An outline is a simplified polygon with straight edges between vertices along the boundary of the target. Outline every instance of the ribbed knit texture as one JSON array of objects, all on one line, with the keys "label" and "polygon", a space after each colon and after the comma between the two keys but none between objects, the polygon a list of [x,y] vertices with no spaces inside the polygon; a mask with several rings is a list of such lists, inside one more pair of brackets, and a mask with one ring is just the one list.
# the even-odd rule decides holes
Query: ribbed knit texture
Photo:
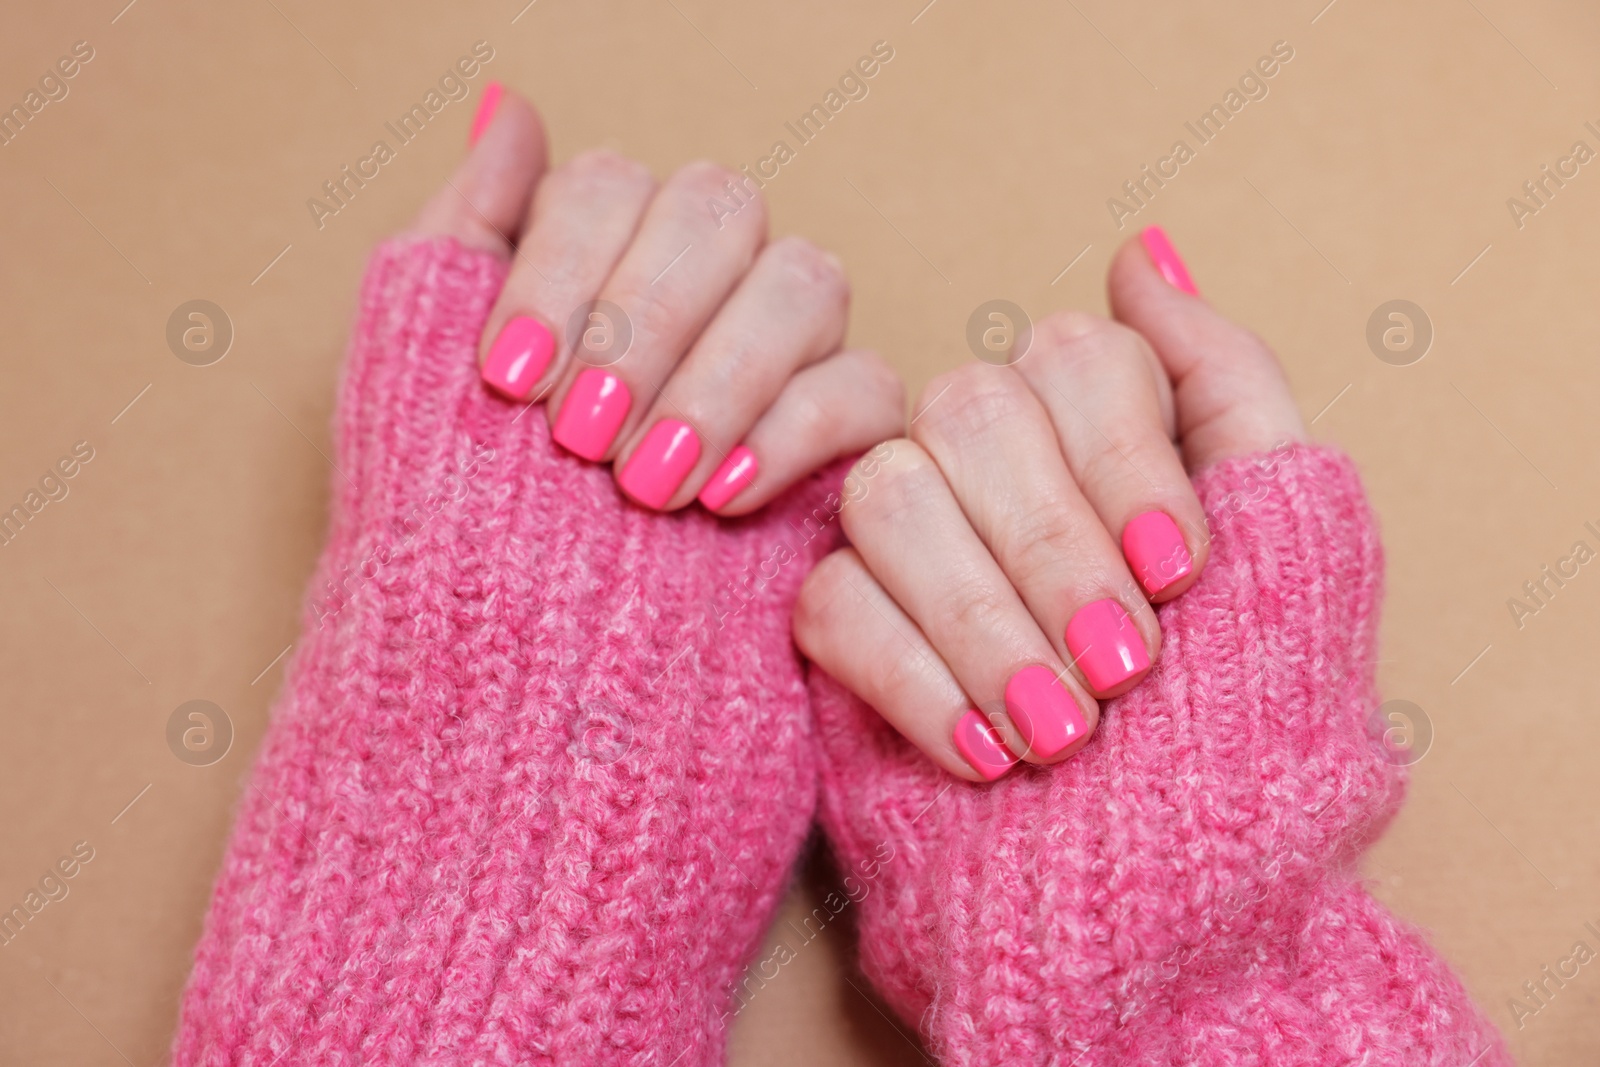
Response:
[{"label": "ribbed knit texture", "polygon": [[385,244],[370,266],[338,406],[335,515],[286,682],[244,796],[187,987],[172,1061],[179,1067],[411,1064],[721,1064],[731,992],[769,923],[815,809],[815,747],[803,675],[790,639],[790,609],[801,578],[837,529],[826,495],[838,474],[817,477],[751,521],[721,522],[694,508],[665,518],[624,502],[608,468],[577,461],[552,445],[542,408],[524,411],[485,390],[474,364],[479,333],[506,274],[502,261],[443,240]]},{"label": "ribbed knit texture", "polygon": [[822,748],[822,816],[843,869],[856,876],[862,964],[869,978],[947,1067],[990,1065],[1410,1065],[1497,1067],[1509,1063],[1500,1039],[1424,940],[1365,894],[1353,862],[1398,807],[1404,782],[1365,725],[1376,702],[1373,675],[1381,564],[1379,543],[1356,475],[1348,461],[1322,449],[1301,447],[1293,455],[1228,461],[1197,480],[1215,534],[1210,560],[1197,586],[1159,611],[1165,644],[1151,677],[1105,707],[1097,735],[1079,755],[1054,769],[1020,767],[993,785],[972,785],[945,774],[821,671],[811,685]]}]

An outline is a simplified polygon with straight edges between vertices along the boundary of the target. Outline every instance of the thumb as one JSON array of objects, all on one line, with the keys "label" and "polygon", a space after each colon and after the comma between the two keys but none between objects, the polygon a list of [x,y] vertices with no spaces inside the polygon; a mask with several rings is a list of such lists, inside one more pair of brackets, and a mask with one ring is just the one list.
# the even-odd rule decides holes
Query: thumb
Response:
[{"label": "thumb", "polygon": [[1304,440],[1307,433],[1277,357],[1257,335],[1221,315],[1199,296],[1185,264],[1161,227],[1151,226],[1123,244],[1113,259],[1108,278],[1109,298],[1113,317],[1142,334],[1153,347],[1173,385],[1179,443],[1191,473],[1232,456],[1267,451],[1284,442]]}]

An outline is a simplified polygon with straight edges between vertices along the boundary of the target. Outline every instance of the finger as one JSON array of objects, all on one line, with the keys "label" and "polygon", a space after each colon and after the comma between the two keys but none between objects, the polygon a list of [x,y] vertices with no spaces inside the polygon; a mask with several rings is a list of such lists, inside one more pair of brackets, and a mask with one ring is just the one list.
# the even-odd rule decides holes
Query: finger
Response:
[{"label": "finger", "polygon": [[506,254],[519,235],[531,193],[545,170],[547,153],[544,129],[539,115],[522,96],[505,90],[493,102],[487,89],[479,114],[488,109],[492,117],[480,137],[444,185],[425,205],[410,229],[415,234],[453,237],[467,247]]},{"label": "finger", "polygon": [[912,433],[938,464],[964,514],[1051,645],[1053,651],[1097,697],[1113,696],[1132,687],[1146,673],[1159,646],[1160,628],[1101,521],[1072,478],[1047,411],[1016,372],[974,362],[931,382],[927,391],[938,399],[920,406]]},{"label": "finger", "polygon": [[876,353],[864,350],[845,350],[798,372],[736,447],[732,448],[708,477],[698,495],[701,505],[723,516],[743,515],[758,509],[803,478],[836,459],[858,453],[903,432],[905,417],[904,389],[898,374]]},{"label": "finger", "polygon": [[876,582],[854,549],[846,548],[823,559],[806,578],[797,603],[794,627],[795,642],[808,659],[860,697],[939,766],[960,777],[974,781],[995,780],[1018,762],[982,715],[969,707],[961,687],[926,637]]},{"label": "finger", "polygon": [[538,186],[527,231],[518,246],[507,281],[487,321],[480,343],[479,362],[484,381],[503,395],[517,401],[541,397],[541,387],[553,382],[565,367],[576,340],[568,331],[585,329],[587,321],[579,309],[588,307],[626,250],[654,190],[654,180],[645,166],[610,151],[589,151],[553,170]]},{"label": "finger", "polygon": [[1086,741],[1097,720],[1098,708],[1073,676],[965,515],[935,461],[917,443],[901,439],[885,443],[888,454],[878,465],[863,494],[847,495],[841,515],[846,533],[877,581],[926,635],[976,708],[1007,712],[998,725],[1012,751],[1034,762],[1053,762],[1071,755]]},{"label": "finger", "polygon": [[750,189],[741,209],[729,215],[724,202],[743,177],[714,164],[698,163],[683,167],[666,182],[649,205],[634,240],[602,288],[598,301],[620,308],[632,337],[624,350],[593,361],[582,346],[553,393],[553,438],[570,451],[588,460],[610,459],[639,423],[660,386],[749,266],[766,235],[766,209],[759,195]]},{"label": "finger", "polygon": [[1202,508],[1171,439],[1167,375],[1145,341],[1131,329],[1098,316],[1060,312],[1039,323],[1027,355],[1013,365],[1048,412],[1076,484],[1120,546],[1127,565],[1151,602],[1170,600],[1191,586],[1203,568],[1209,544]]},{"label": "finger", "polygon": [[1283,443],[1306,440],[1304,425],[1277,358],[1259,337],[1222,316],[1195,292],[1188,270],[1162,229],[1149,226],[1136,241],[1127,241],[1115,256],[1107,279],[1112,316],[1146,337],[1170,376],[1175,395],[1178,439],[1188,468],[1193,472],[1227,457],[1269,450]]},{"label": "finger", "polygon": [[711,474],[778,395],[794,372],[836,351],[845,331],[850,291],[838,259],[801,238],[789,237],[766,246],[653,400],[637,431],[619,449],[617,482],[633,500],[650,507],[669,510],[690,503]]}]

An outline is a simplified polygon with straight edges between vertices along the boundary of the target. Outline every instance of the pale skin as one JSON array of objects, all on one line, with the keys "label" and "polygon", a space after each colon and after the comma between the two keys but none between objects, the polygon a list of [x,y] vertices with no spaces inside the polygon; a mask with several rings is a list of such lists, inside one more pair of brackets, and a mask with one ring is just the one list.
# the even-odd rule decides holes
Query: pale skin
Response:
[{"label": "pale skin", "polygon": [[445,236],[510,259],[510,272],[479,343],[480,366],[503,325],[518,315],[534,315],[555,335],[555,356],[532,387],[528,402],[545,404],[554,423],[583,364],[567,331],[575,311],[602,300],[625,310],[634,335],[627,354],[605,368],[624,380],[636,400],[601,460],[620,472],[650,427],[665,417],[693,425],[704,446],[698,460],[661,510],[691,506],[719,464],[741,443],[757,456],[760,469],[753,482],[715,511],[730,517],[753,512],[815,469],[899,432],[904,422],[904,388],[890,366],[873,352],[843,348],[850,290],[838,258],[797,237],[768,240],[766,207],[758,195],[737,213],[720,219],[706,206],[738,173],[711,163],[690,163],[659,183],[642,164],[609,151],[589,151],[550,169],[543,121],[527,101],[507,89],[477,143],[412,225],[414,233]]},{"label": "pale skin", "polygon": [[[1136,685],[1143,672],[1108,691],[1093,689],[1062,638],[1069,619],[1082,605],[1108,596],[1123,603],[1154,663],[1161,635],[1152,605],[1179,597],[1201,576],[1208,548],[1205,521],[1189,477],[1215,462],[1304,440],[1305,429],[1276,357],[1261,339],[1166,280],[1138,238],[1120,248],[1108,273],[1111,318],[1061,311],[1038,323],[1028,354],[1013,365],[968,364],[932,381],[919,399],[908,437],[890,443],[892,458],[878,465],[868,492],[847,504],[841,517],[852,544],[824,560],[807,579],[796,613],[795,638],[806,655],[875,708],[931,759],[960,778],[984,780],[951,741],[957,724],[969,709],[981,708],[1015,757],[1038,764],[1067,760],[1090,742],[1102,700]],[[1002,708],[1006,682],[1016,671],[1036,663],[1056,676],[1085,713],[1087,731],[1049,758],[1033,750]],[[1187,575],[1147,597],[1118,547],[1126,523],[1154,509],[1175,519],[1195,564]]]}]

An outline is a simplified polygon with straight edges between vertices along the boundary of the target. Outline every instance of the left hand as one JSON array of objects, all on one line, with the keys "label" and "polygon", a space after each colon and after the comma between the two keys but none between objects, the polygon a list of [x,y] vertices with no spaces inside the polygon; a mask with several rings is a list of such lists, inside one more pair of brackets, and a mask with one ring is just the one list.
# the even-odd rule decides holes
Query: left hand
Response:
[{"label": "left hand", "polygon": [[[657,510],[675,510],[696,501],[719,515],[753,512],[810,472],[899,431],[904,423],[903,387],[894,371],[874,352],[843,349],[850,290],[838,258],[795,236],[767,243],[767,206],[741,173],[708,162],[690,163],[659,185],[643,165],[608,151],[588,151],[549,171],[542,120],[523,97],[491,84],[480,107],[476,143],[447,184],[429,201],[412,230],[446,236],[514,260],[479,344],[479,364],[487,386],[528,405],[547,400],[555,442],[587,461],[613,463],[619,487],[635,502]],[[729,214],[730,189],[740,196],[740,209]]]}]

